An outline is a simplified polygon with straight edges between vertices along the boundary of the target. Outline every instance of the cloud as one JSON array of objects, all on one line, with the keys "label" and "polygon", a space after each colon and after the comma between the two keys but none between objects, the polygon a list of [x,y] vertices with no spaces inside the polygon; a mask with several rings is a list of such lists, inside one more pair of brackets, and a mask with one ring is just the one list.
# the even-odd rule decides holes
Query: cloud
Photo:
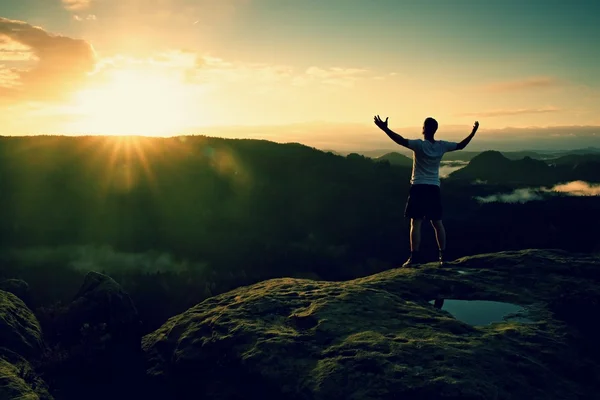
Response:
[{"label": "cloud", "polygon": [[188,67],[186,71],[186,75],[188,83],[211,86],[227,84],[243,84],[247,85],[276,83],[288,78],[292,75],[292,68],[285,65],[277,65],[261,63],[254,63],[227,61],[221,58],[215,57],[208,55],[200,56],[194,54],[194,64]]},{"label": "cloud", "polygon": [[79,22],[81,22],[85,20],[90,21],[94,20],[93,21],[97,20],[97,19],[96,15],[92,14],[90,14],[85,17],[83,17],[78,15],[74,15],[73,18],[75,20]]},{"label": "cloud", "polygon": [[[173,27],[182,28],[188,27],[194,30],[193,35],[212,34],[215,27],[231,27],[240,11],[251,0],[101,0],[105,17],[110,19],[114,26],[127,25],[129,34],[133,34],[137,31],[146,31],[145,27],[152,27],[155,33],[161,32],[161,37],[168,37],[177,30]],[[120,33],[118,30],[114,32],[105,32],[105,35],[118,37]],[[143,41],[155,37],[146,35],[138,41]],[[96,0],[90,0],[91,8],[96,4]]]},{"label": "cloud", "polygon": [[546,107],[544,108],[530,108],[506,110],[507,109],[493,110],[487,111],[466,113],[456,114],[457,117],[464,117],[468,116],[475,117],[494,117],[509,116],[531,114],[536,114],[549,113],[560,112],[564,110],[554,107]]},{"label": "cloud", "polygon": [[91,3],[91,0],[62,0],[63,5],[67,10],[74,11],[82,10],[90,7]]},{"label": "cloud", "polygon": [[544,199],[543,197],[539,192],[534,189],[526,188],[517,189],[510,193],[504,194],[496,194],[484,197],[475,197],[475,199],[482,203],[490,203],[494,202],[507,203],[523,203],[531,201]]},{"label": "cloud", "polygon": [[0,93],[4,90],[13,88],[18,85],[19,81],[19,75],[14,70],[7,68],[3,65],[0,65]]},{"label": "cloud", "polygon": [[442,161],[440,165],[440,169],[439,172],[440,178],[446,178],[452,173],[458,170],[463,168],[470,163],[467,161]]},{"label": "cloud", "polygon": [[360,79],[366,76],[369,71],[365,69],[355,68],[342,68],[338,67],[324,68],[313,66],[307,69],[304,74],[297,76],[294,80],[293,85],[304,85],[316,81],[323,84],[340,86],[345,87],[351,87]]},{"label": "cloud", "polygon": [[311,84],[330,85],[341,87],[351,87],[359,80],[371,77],[369,70],[357,68],[326,67],[313,66],[301,72],[289,65],[229,61],[216,57],[206,55],[197,57],[196,65],[187,72],[190,83],[239,83],[250,84],[255,83],[259,84],[282,83],[293,86],[307,86]]},{"label": "cloud", "polygon": [[33,59],[33,54],[30,48],[18,42],[13,40],[9,37],[0,35],[0,62],[5,61],[27,61]]},{"label": "cloud", "polygon": [[517,189],[510,193],[502,194],[498,194],[482,197],[475,197],[475,199],[482,203],[500,202],[503,203],[524,203],[537,200],[543,200],[545,195],[551,195],[564,194],[572,196],[600,196],[600,184],[593,184],[583,181],[574,181],[568,183],[555,185],[551,188],[542,187],[538,188],[525,188]]},{"label": "cloud", "polygon": [[518,91],[532,89],[536,89],[552,87],[559,85],[560,81],[552,77],[534,77],[526,79],[512,81],[498,82],[484,86],[483,89],[490,92],[501,92]]},{"label": "cloud", "polygon": [[[35,100],[54,100],[60,98],[81,85],[95,66],[95,54],[91,45],[85,41],[64,36],[51,34],[40,28],[21,21],[0,18],[0,36],[7,38],[10,43],[15,42],[22,53],[27,54],[29,60],[26,64],[20,63],[12,66],[4,65],[0,71],[0,75],[12,77],[10,84],[0,86],[0,98],[4,101]],[[6,38],[3,43],[7,43]]]},{"label": "cloud", "polygon": [[575,196],[600,196],[600,184],[590,184],[584,181],[574,181],[569,183],[557,185],[553,187],[550,191],[562,193],[566,193]]}]

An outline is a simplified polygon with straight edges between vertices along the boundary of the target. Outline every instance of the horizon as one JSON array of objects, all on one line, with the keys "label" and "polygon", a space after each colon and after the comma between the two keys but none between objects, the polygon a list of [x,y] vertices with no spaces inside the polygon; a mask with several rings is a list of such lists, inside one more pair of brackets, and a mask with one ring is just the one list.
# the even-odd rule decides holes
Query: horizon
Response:
[{"label": "horizon", "polygon": [[464,1],[451,5],[441,2],[427,5],[386,0],[376,5],[360,0],[333,0],[325,5],[312,0],[297,5],[268,0],[227,0],[217,3],[206,0],[145,1],[89,0],[6,0],[0,6],[0,135],[107,135],[178,136],[192,133],[206,136],[248,138],[301,143],[322,149],[371,151],[382,147],[392,149],[396,146],[371,123],[374,114],[389,118],[390,129],[414,139],[420,137],[420,124],[430,115],[440,122],[439,139],[458,141],[468,134],[475,119],[482,125],[469,150],[498,149],[508,150],[578,148],[594,146],[600,135],[600,79],[595,71],[600,52],[594,42],[600,31],[594,17],[600,6],[588,0],[585,6],[536,1],[523,5],[515,0],[474,6]]},{"label": "horizon", "polygon": [[[162,136],[152,136],[140,134],[116,135],[88,134],[47,134],[43,133],[26,135],[0,135],[0,139],[5,138],[63,137],[76,138],[80,137],[111,138],[119,139],[128,138],[156,139],[163,138],[203,137],[210,139],[222,139],[231,140],[240,139],[272,142],[280,144],[300,144],[324,152],[333,152],[343,156],[353,153],[361,154],[372,158],[376,158],[389,153],[397,153],[408,157],[412,157],[412,151],[385,140],[372,143],[368,146],[359,147],[350,145],[324,145],[320,143],[308,143],[295,140],[287,140],[283,137],[276,138],[270,137],[261,137],[261,135],[245,134],[230,128],[230,134],[214,135],[202,133],[190,133]],[[566,153],[588,150],[592,153],[600,152],[600,147],[596,141],[588,142],[578,142],[582,145],[572,145],[572,138],[565,137],[570,143],[568,148],[557,142],[545,147],[535,138],[527,142],[531,147],[523,147],[523,142],[519,143],[513,141],[497,142],[484,141],[471,146],[460,153],[478,153],[487,151],[512,152]]]}]

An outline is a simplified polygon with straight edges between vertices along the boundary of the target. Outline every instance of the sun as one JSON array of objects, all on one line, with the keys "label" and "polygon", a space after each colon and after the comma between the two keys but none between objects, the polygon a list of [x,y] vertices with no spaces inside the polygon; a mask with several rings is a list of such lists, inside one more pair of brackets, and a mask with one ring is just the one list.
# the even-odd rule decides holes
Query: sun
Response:
[{"label": "sun", "polygon": [[115,70],[104,84],[83,90],[76,93],[73,99],[73,110],[77,120],[74,124],[74,130],[87,134],[120,135],[168,136],[176,133],[187,126],[191,115],[189,88],[177,77],[154,71],[138,70]]}]

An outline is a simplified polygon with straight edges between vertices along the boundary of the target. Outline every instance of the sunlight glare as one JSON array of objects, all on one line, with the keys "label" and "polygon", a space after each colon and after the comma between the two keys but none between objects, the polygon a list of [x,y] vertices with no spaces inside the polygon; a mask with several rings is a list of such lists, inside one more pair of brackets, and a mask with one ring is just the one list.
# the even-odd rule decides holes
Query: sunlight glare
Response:
[{"label": "sunlight glare", "polygon": [[190,104],[189,91],[185,84],[179,79],[164,73],[160,74],[154,71],[132,70],[121,70],[113,72],[108,83],[102,86],[86,89],[77,93],[74,100],[74,110],[81,118],[76,124],[76,129],[87,134],[116,135],[135,135],[158,136],[170,135],[185,127],[188,121]]}]

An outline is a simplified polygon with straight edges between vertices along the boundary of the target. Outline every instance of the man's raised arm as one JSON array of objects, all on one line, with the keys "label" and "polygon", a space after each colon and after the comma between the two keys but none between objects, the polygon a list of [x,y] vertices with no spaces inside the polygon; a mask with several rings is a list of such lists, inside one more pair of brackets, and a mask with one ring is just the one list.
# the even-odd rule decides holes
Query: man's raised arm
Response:
[{"label": "man's raised arm", "polygon": [[456,150],[461,150],[465,148],[469,143],[475,135],[477,131],[479,126],[479,122],[477,120],[474,124],[471,134],[459,143],[458,144]]},{"label": "man's raised arm", "polygon": [[408,144],[408,139],[405,138],[389,129],[388,126],[388,116],[385,121],[382,121],[378,114],[374,119],[375,124],[382,130],[395,142],[400,145],[408,148],[409,142]]}]

